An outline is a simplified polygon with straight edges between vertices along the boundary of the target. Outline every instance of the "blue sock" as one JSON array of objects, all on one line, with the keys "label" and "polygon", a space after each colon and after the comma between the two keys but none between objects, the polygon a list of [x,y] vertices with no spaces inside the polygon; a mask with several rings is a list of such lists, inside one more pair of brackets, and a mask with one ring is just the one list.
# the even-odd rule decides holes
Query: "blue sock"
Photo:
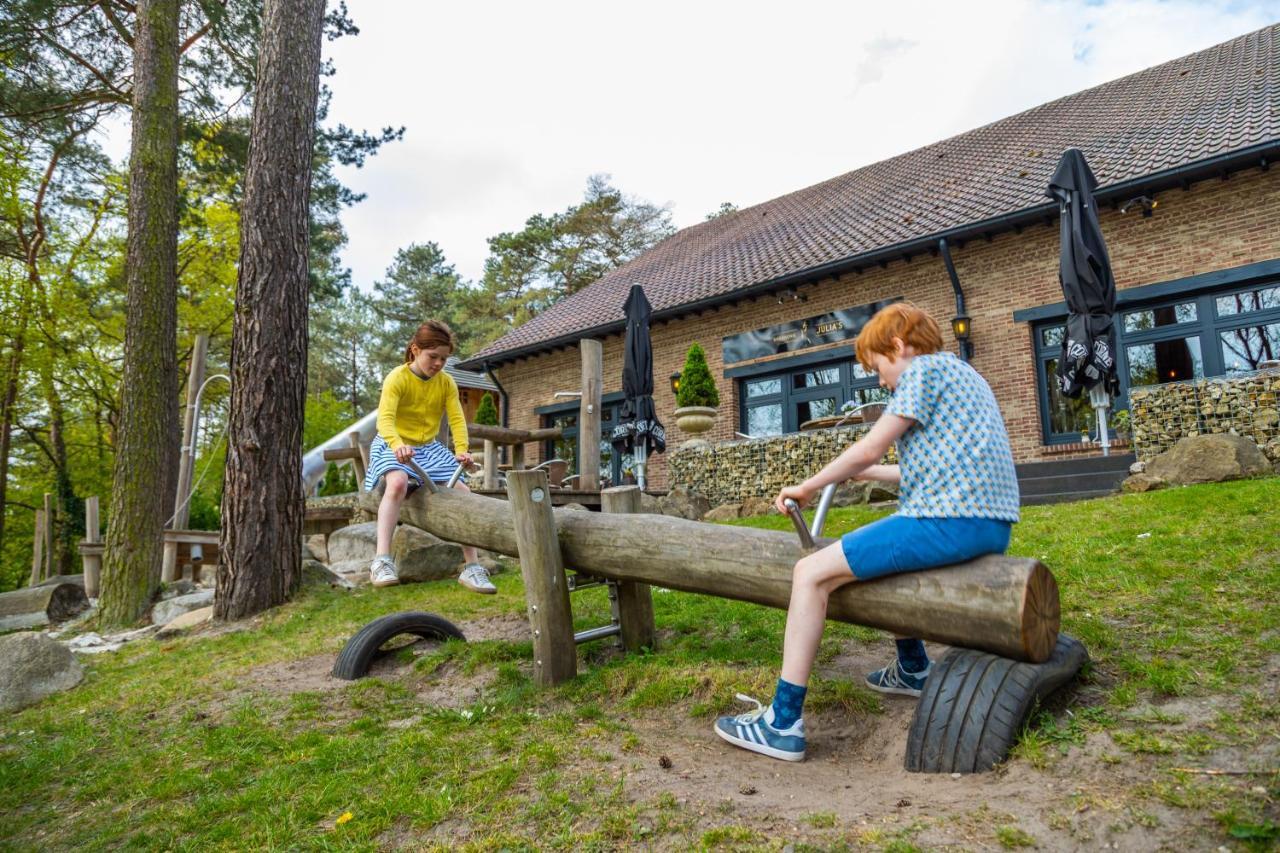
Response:
[{"label": "blue sock", "polygon": [[805,686],[796,685],[779,678],[775,694],[772,703],[774,714],[774,721],[773,726],[778,729],[786,729],[792,726],[801,716],[802,709],[807,690]]},{"label": "blue sock", "polygon": [[918,639],[897,639],[896,643],[898,660],[905,672],[913,674],[924,671],[930,664],[923,642]]}]

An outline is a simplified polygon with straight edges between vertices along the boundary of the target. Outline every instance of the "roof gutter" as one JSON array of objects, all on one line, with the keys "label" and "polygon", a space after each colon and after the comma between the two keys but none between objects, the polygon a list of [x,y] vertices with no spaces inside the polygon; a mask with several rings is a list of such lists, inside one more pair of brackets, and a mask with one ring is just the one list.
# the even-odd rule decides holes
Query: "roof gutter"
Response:
[{"label": "roof gutter", "polygon": [[[1043,204],[952,228],[801,270],[698,301],[656,310],[651,314],[651,321],[668,320],[714,308],[724,304],[764,295],[792,286],[838,276],[850,271],[861,273],[866,267],[925,253],[935,254],[942,240],[954,243],[960,248],[969,240],[977,238],[991,239],[997,233],[1042,223],[1050,225],[1058,215],[1058,203],[1047,199]],[[1180,186],[1187,190],[1193,182],[1216,176],[1226,180],[1232,172],[1255,167],[1267,170],[1271,161],[1280,158],[1280,138],[1247,148],[1103,187],[1094,194],[1099,202],[1124,201],[1134,195],[1149,194]],[[621,319],[507,351],[487,354],[483,363],[503,363],[576,344],[579,339],[602,337],[625,329],[625,321]],[[473,370],[475,362],[465,361],[458,366]]]}]

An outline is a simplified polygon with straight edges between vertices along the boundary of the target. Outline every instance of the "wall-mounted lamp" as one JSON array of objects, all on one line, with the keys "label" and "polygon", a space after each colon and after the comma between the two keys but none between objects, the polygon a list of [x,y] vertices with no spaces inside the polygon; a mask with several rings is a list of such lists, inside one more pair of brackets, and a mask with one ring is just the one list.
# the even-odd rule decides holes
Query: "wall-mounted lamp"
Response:
[{"label": "wall-mounted lamp", "polygon": [[971,317],[966,314],[959,314],[951,319],[952,332],[959,344],[961,358],[967,362],[971,359],[973,353],[971,339]]},{"label": "wall-mounted lamp", "polygon": [[681,373],[677,371],[672,373],[670,376],[670,382],[673,395],[678,394],[679,386],[681,377]]},{"label": "wall-mounted lamp", "polygon": [[1144,195],[1140,195],[1129,200],[1120,206],[1119,211],[1121,214],[1125,214],[1132,208],[1141,206],[1143,218],[1148,218],[1152,216],[1152,212],[1158,205],[1158,201],[1150,196]]},{"label": "wall-mounted lamp", "polygon": [[807,301],[807,295],[799,293],[796,288],[792,287],[780,291],[777,296],[777,304],[784,304],[790,301],[798,301],[802,302]]}]

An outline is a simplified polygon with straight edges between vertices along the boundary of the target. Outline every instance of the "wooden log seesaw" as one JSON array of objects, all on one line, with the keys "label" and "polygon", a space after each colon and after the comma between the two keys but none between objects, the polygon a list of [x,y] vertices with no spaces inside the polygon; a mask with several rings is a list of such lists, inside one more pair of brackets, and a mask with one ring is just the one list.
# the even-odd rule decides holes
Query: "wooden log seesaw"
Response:
[{"label": "wooden log seesaw", "polygon": [[[717,525],[658,515],[638,514],[639,488],[627,485],[602,492],[606,513],[552,510],[545,471],[509,471],[507,501],[431,487],[414,492],[403,503],[399,520],[446,540],[520,558],[534,646],[534,678],[541,685],[557,684],[576,675],[576,645],[569,594],[574,581],[594,578],[610,583],[617,630],[595,629],[585,640],[619,633],[627,650],[654,646],[655,631],[649,585],[788,608],[793,566],[805,552],[802,539],[820,547],[833,539],[812,541],[797,511],[799,538],[787,532]],[[827,618],[950,645],[952,649],[935,665],[914,713],[905,756],[906,770],[920,772],[982,772],[1004,759],[1036,703],[1073,678],[1088,657],[1082,643],[1059,633],[1060,612],[1057,585],[1050,571],[1036,559],[989,555],[964,564],[850,584],[832,593]],[[347,642],[333,675],[349,679],[362,677],[383,644],[401,632],[437,639],[465,639],[456,627],[432,613],[401,613],[377,619]]]}]

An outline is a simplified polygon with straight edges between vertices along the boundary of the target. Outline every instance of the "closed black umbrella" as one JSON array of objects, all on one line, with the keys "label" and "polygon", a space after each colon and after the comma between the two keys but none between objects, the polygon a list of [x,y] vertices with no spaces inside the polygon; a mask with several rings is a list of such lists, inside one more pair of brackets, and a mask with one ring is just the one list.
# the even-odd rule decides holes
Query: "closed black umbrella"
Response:
[{"label": "closed black umbrella", "polygon": [[1107,445],[1104,408],[1109,408],[1111,398],[1119,394],[1119,382],[1116,366],[1116,333],[1115,328],[1116,290],[1113,272],[1100,227],[1093,193],[1098,184],[1081,151],[1073,148],[1064,152],[1046,191],[1047,195],[1060,203],[1060,282],[1069,312],[1064,341],[1057,368],[1057,380],[1062,394],[1075,398],[1090,389],[1093,406],[1099,410],[1099,429],[1105,452]]},{"label": "closed black umbrella", "polygon": [[653,399],[652,351],[649,328],[649,320],[652,309],[640,285],[633,285],[624,307],[626,322],[623,380],[624,401],[617,425],[612,433],[611,442],[620,454],[630,454],[635,462],[638,482],[642,490],[646,487],[645,466],[650,453],[662,453],[665,449],[665,429],[656,417]]}]

